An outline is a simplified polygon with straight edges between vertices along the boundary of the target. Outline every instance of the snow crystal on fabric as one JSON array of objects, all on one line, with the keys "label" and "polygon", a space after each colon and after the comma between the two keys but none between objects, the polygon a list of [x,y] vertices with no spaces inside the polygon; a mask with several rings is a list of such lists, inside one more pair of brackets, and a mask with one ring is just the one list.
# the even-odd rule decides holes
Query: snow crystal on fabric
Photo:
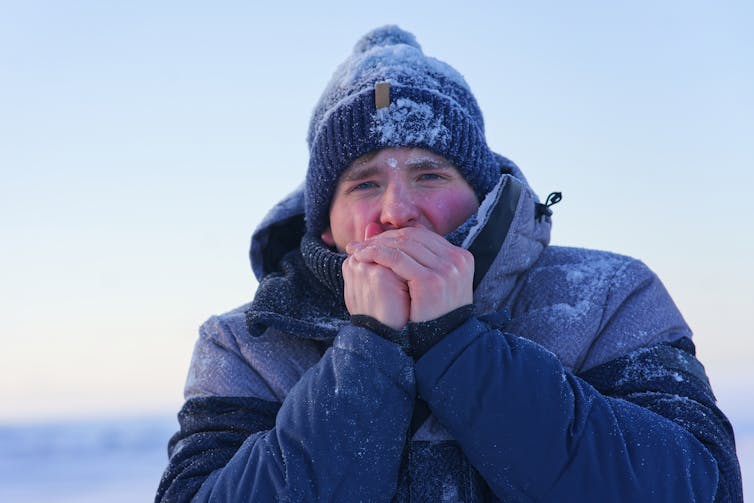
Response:
[{"label": "snow crystal on fabric", "polygon": [[522,289],[517,302],[511,310],[514,319],[508,328],[513,333],[530,338],[557,354],[566,366],[576,371],[583,371],[644,346],[691,336],[689,329],[659,280],[644,264],[631,258],[615,254],[590,250],[550,247],[545,252],[539,266],[532,271]]},{"label": "snow crystal on fabric", "polygon": [[[594,334],[598,333],[600,318],[597,314],[604,309],[606,295],[611,285],[619,283],[618,279],[629,260],[625,257],[607,253],[578,250],[569,250],[572,256],[560,263],[543,264],[528,277],[523,290],[527,299],[524,303],[517,303],[512,312],[514,318],[509,329],[514,333],[528,337],[557,354],[567,368],[573,369],[579,366],[592,343]],[[547,257],[555,249],[551,247],[544,251]]]},{"label": "snow crystal on fabric", "polygon": [[[685,378],[677,369],[669,367],[665,361],[659,361],[655,358],[656,348],[651,347],[647,348],[640,348],[631,353],[628,357],[628,363],[621,378],[616,381],[615,385],[619,387],[638,382],[647,382],[665,379],[669,379],[677,383],[684,382]],[[677,356],[676,361],[683,370],[688,371],[689,362],[687,358]]]},{"label": "snow crystal on fabric", "polygon": [[569,264],[552,268],[566,280],[559,282],[558,286],[565,287],[569,303],[558,303],[546,306],[538,310],[539,314],[548,317],[550,325],[569,327],[577,324],[589,314],[591,308],[601,308],[601,301],[600,296],[609,288],[609,283],[615,280],[616,271],[621,269],[626,260],[608,255],[588,263]]},{"label": "snow crystal on fabric", "polygon": [[381,109],[376,112],[375,123],[370,132],[376,135],[380,144],[385,146],[423,143],[431,146],[446,147],[450,138],[450,131],[443,123],[442,118],[435,115],[431,106],[424,103],[419,103],[407,98],[400,98],[387,107]]}]

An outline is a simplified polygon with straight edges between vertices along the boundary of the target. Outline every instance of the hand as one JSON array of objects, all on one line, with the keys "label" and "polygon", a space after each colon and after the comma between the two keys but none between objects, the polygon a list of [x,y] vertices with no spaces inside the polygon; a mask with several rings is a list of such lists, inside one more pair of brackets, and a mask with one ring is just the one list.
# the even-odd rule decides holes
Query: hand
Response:
[{"label": "hand", "polygon": [[418,322],[435,319],[457,308],[473,302],[473,286],[474,260],[470,252],[451,244],[441,236],[425,228],[419,227],[409,227],[388,231],[370,237],[361,242],[350,243],[346,248],[350,260],[363,264],[374,264],[387,269],[406,283],[410,303],[408,317],[409,321]]},{"label": "hand", "polygon": [[[344,281],[344,298],[346,306],[351,315],[360,314],[368,315],[393,329],[400,330],[408,323],[409,317],[410,301],[407,283],[388,268],[370,261],[362,262],[351,255],[344,261],[342,269]],[[366,240],[378,233],[378,228],[367,226],[365,236]]]}]

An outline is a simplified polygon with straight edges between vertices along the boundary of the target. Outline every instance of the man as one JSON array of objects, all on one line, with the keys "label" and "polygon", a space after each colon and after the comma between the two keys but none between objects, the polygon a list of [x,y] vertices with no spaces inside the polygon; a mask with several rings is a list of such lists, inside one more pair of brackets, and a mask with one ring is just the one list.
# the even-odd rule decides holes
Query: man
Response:
[{"label": "man", "polygon": [[656,276],[637,260],[611,253],[548,246],[551,210],[539,201],[516,165],[488,149],[480,109],[461,75],[444,63],[425,56],[412,35],[391,25],[366,34],[336,73],[314,111],[309,132],[310,161],[305,186],[274,208],[252,238],[251,259],[260,284],[253,302],[210,320],[201,329],[185,390],[186,402],[179,415],[182,430],[169,442],[170,462],[159,487],[157,501],[582,501],[741,501],[741,482],[731,427],[717,407],[702,366],[695,358],[690,331]]}]

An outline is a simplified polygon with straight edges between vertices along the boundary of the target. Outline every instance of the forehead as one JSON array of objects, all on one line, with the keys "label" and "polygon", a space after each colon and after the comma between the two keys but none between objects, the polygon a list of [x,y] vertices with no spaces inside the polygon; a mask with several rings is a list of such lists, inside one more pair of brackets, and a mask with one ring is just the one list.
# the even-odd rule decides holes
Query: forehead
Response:
[{"label": "forehead", "polygon": [[407,169],[411,170],[444,169],[458,171],[452,163],[443,157],[428,150],[419,148],[386,148],[366,154],[356,159],[341,175],[341,180],[347,180],[371,175],[384,169]]}]

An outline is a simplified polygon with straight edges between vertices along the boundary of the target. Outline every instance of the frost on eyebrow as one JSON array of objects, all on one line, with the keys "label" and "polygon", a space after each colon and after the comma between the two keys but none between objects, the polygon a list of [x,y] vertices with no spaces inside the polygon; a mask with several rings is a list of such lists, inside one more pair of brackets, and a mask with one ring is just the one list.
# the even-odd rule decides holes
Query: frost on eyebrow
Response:
[{"label": "frost on eyebrow", "polygon": [[418,157],[407,160],[404,164],[405,167],[414,171],[424,171],[439,170],[447,172],[453,171],[455,173],[460,174],[459,169],[446,159],[442,159],[426,156],[421,157]]},{"label": "frost on eyebrow", "polygon": [[393,158],[388,158],[386,161],[387,165],[392,168],[396,168],[398,164],[398,163],[397,159]]},{"label": "frost on eyebrow", "polygon": [[411,167],[418,166],[429,166],[435,168],[451,167],[452,165],[448,162],[444,160],[439,160],[435,158],[427,156],[417,157],[407,160],[404,164]]}]

